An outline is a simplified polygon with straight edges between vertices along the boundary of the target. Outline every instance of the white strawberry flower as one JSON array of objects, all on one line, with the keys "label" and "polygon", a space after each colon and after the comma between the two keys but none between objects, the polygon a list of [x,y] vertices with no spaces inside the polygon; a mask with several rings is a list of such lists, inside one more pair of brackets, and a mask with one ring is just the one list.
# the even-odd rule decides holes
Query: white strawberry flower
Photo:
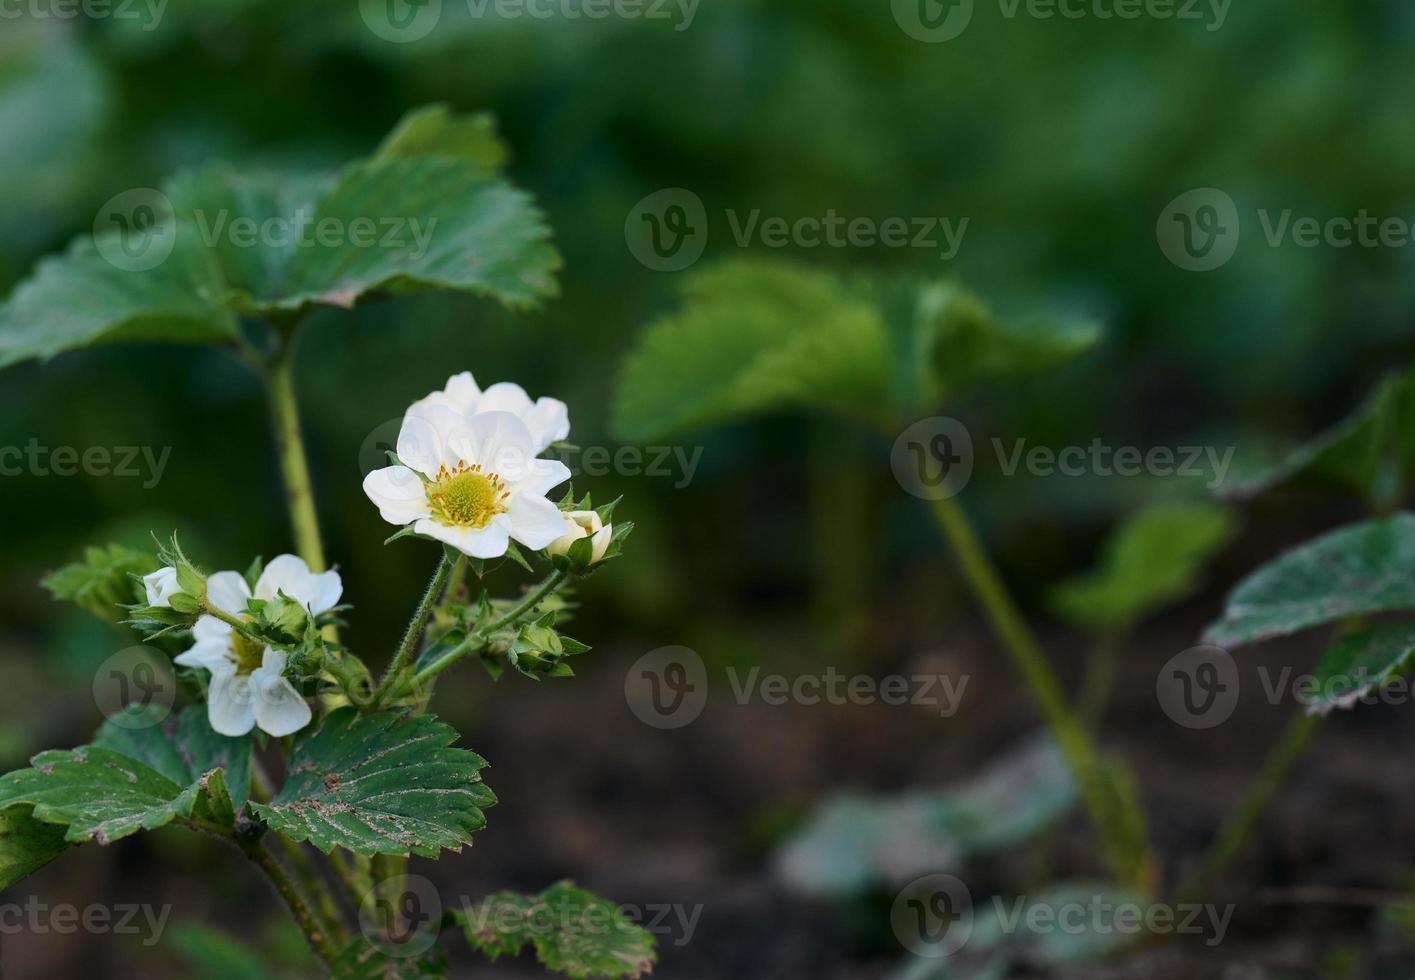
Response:
[{"label": "white strawberry flower", "polygon": [[560,509],[546,498],[547,491],[568,479],[571,472],[562,461],[535,458],[542,445],[519,416],[502,410],[460,413],[439,400],[422,401],[409,408],[397,441],[397,454],[402,464],[375,470],[364,479],[363,488],[387,522],[401,526],[412,524],[414,532],[448,543],[470,557],[488,559],[506,554],[511,538],[532,550],[540,550],[565,533]]},{"label": "white strawberry flower", "polygon": [[[220,618],[204,614],[193,626],[194,647],[174,658],[177,664],[208,669],[212,677],[208,692],[208,715],[212,730],[227,736],[245,735],[255,726],[275,737],[294,733],[309,723],[313,714],[307,702],[283,675],[287,653],[249,639]],[[247,601],[252,597],[271,601],[282,593],[301,604],[315,615],[334,607],[342,595],[342,582],[338,572],[313,573],[301,558],[287,554],[273,559],[263,571],[252,592],[243,575],[233,571],[217,572],[207,579],[207,601],[228,616],[247,619]]]},{"label": "white strawberry flower", "polygon": [[171,566],[167,566],[142,577],[146,592],[147,602],[150,607],[168,607],[172,596],[182,591],[177,579],[177,570]]},{"label": "white strawberry flower", "polygon": [[567,512],[563,516],[565,533],[549,545],[546,550],[549,554],[566,555],[575,542],[587,537],[591,538],[591,554],[590,563],[594,564],[602,560],[612,540],[613,527],[603,523],[599,514],[591,509]]},{"label": "white strawberry flower", "polygon": [[530,432],[534,453],[542,452],[552,444],[568,437],[570,428],[567,404],[554,398],[542,397],[533,401],[520,385],[509,382],[496,383],[482,391],[470,371],[451,376],[444,389],[430,394],[415,404],[414,408],[438,404],[466,417],[489,412],[508,412],[519,417]]}]

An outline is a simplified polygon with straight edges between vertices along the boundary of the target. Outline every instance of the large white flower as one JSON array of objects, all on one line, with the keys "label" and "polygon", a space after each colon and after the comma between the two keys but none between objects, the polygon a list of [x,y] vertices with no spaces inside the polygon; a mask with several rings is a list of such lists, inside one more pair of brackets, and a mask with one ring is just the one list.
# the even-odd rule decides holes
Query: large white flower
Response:
[{"label": "large white flower", "polygon": [[553,443],[568,438],[570,427],[567,404],[554,398],[542,397],[533,401],[520,385],[509,382],[496,383],[482,391],[470,371],[451,376],[443,390],[434,392],[414,404],[413,408],[440,405],[466,417],[489,412],[508,412],[519,417],[530,432],[534,451],[538,454]]},{"label": "large white flower", "polygon": [[520,417],[508,412],[480,412],[464,415],[443,404],[420,402],[409,409],[398,438],[397,453],[403,464],[372,471],[365,479],[362,486],[385,520],[396,525],[413,524],[416,532],[442,541],[475,558],[496,558],[506,553],[510,538],[533,550],[540,550],[565,533],[561,512],[544,494],[571,476],[564,462],[536,458],[537,443]]},{"label": "large white flower", "polygon": [[[207,698],[210,726],[221,735],[240,736],[257,726],[274,737],[291,734],[308,724],[312,716],[309,705],[289,681],[282,676],[286,662],[286,653],[250,640],[225,621],[205,614],[193,626],[194,647],[174,658],[179,665],[206,668],[212,676]],[[230,617],[245,618],[248,598],[274,599],[281,593],[303,605],[314,615],[336,606],[342,594],[342,582],[337,572],[312,573],[301,558],[289,554],[277,557],[267,565],[252,592],[243,576],[233,571],[216,572],[207,579],[207,601]]]}]

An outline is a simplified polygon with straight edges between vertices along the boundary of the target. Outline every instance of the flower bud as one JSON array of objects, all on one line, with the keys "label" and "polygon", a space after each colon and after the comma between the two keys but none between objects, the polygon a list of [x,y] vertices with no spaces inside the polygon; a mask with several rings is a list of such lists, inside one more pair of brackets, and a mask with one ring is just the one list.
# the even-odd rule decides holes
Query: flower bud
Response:
[{"label": "flower bud", "polygon": [[603,559],[612,538],[612,526],[603,523],[598,513],[592,510],[580,510],[562,514],[565,524],[565,533],[547,546],[546,553],[553,555],[568,555],[572,546],[577,542],[586,538],[590,538],[590,552],[587,565],[596,563]]},{"label": "flower bud", "polygon": [[147,602],[150,607],[169,607],[171,597],[181,591],[176,569],[168,565],[144,576],[142,580],[146,591]]}]

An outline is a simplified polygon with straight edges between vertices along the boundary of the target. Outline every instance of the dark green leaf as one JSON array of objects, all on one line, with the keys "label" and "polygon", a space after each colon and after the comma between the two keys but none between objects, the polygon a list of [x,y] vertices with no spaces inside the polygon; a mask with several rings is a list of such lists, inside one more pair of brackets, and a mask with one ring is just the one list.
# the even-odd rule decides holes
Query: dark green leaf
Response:
[{"label": "dark green leaf", "polygon": [[1394,625],[1365,630],[1343,637],[1322,656],[1314,675],[1315,693],[1308,704],[1309,712],[1325,715],[1336,708],[1352,708],[1364,697],[1379,690],[1391,680],[1408,675],[1415,664],[1415,625]]},{"label": "dark green leaf", "polygon": [[0,812],[0,888],[6,888],[47,864],[68,847],[64,827],[35,820],[29,806],[12,806]]},{"label": "dark green leaf", "polygon": [[206,705],[190,705],[176,716],[166,716],[159,722],[134,723],[143,719],[160,717],[160,708],[131,706],[123,711],[121,719],[110,718],[101,726],[92,743],[96,747],[114,750],[145,764],[176,784],[186,787],[214,768],[225,769],[224,779],[235,808],[243,806],[249,793],[251,742],[250,736],[228,737],[211,730]]},{"label": "dark green leaf", "polygon": [[462,926],[469,942],[494,961],[502,956],[515,956],[528,945],[535,949],[539,962],[549,970],[573,977],[637,978],[651,971],[656,959],[653,934],[631,922],[616,905],[564,880],[533,897],[505,891],[493,894],[475,905],[455,911],[452,915]]},{"label": "dark green leaf", "polygon": [[1243,580],[1228,596],[1223,617],[1207,629],[1204,642],[1230,647],[1288,634],[1352,616],[1415,608],[1415,515],[1404,513],[1387,518],[1355,524],[1327,533],[1266,564]]},{"label": "dark green leaf", "polygon": [[1096,568],[1059,584],[1053,591],[1052,604],[1060,615],[1079,626],[1095,630],[1124,629],[1191,592],[1203,567],[1233,536],[1233,523],[1226,509],[1207,503],[1173,503],[1152,506],[1131,518],[1113,533],[1105,545],[1102,560]]},{"label": "dark green leaf", "polygon": [[329,969],[332,980],[439,980],[447,976],[445,956],[437,946],[418,957],[402,957],[391,955],[360,939],[347,946]]},{"label": "dark green leaf", "polygon": [[366,716],[351,707],[332,712],[318,728],[300,733],[295,742],[284,787],[270,804],[251,804],[254,810],[266,823],[299,841],[307,840],[327,853],[337,846],[362,854],[413,854],[434,858],[441,849],[460,850],[486,822],[483,810],[497,801],[480,777],[486,761],[471,751],[449,747],[458,733],[432,716],[409,716],[392,712]]}]

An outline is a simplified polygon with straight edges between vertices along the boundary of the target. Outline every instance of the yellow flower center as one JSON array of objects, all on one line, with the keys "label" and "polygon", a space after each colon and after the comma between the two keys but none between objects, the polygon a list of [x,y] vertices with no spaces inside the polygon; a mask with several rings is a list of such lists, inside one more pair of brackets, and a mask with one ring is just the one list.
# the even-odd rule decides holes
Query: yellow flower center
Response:
[{"label": "yellow flower center", "polygon": [[426,486],[426,493],[433,520],[445,526],[483,529],[497,515],[507,510],[506,502],[510,494],[499,477],[493,473],[484,473],[480,464],[469,467],[460,461],[452,471],[442,465],[433,481]]},{"label": "yellow flower center", "polygon": [[236,662],[238,675],[247,675],[262,666],[264,654],[265,645],[233,630],[231,636],[231,652]]}]

